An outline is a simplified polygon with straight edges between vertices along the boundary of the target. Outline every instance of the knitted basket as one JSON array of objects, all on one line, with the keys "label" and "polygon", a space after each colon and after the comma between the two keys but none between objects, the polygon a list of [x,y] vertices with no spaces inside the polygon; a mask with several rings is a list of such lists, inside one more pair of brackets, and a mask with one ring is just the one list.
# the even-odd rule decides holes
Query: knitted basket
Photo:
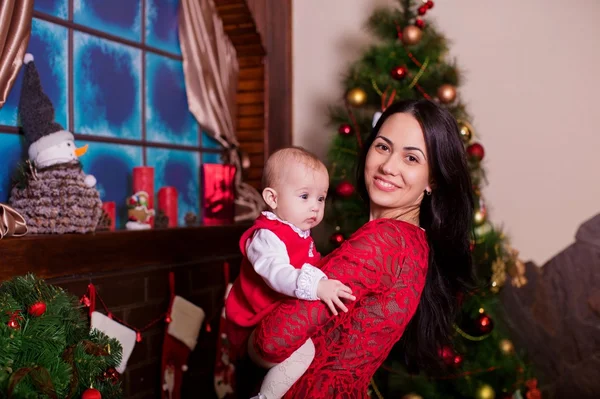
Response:
[{"label": "knitted basket", "polygon": [[31,234],[48,234],[85,233],[94,231],[102,214],[102,204],[99,193],[95,187],[88,187],[84,182],[85,175],[81,168],[80,164],[63,164],[36,171],[35,176],[30,176],[26,187],[22,189],[16,186],[12,189],[9,202],[25,218]]}]

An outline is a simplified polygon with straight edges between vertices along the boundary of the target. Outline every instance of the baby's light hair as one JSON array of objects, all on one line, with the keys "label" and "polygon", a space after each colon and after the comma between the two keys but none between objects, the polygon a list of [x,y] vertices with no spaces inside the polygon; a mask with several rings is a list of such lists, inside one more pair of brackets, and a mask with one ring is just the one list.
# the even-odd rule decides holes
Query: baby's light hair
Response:
[{"label": "baby's light hair", "polygon": [[266,163],[263,173],[263,188],[269,187],[273,187],[279,183],[279,180],[285,167],[292,166],[293,162],[299,162],[314,170],[320,170],[327,171],[327,168],[319,158],[310,152],[301,147],[295,147],[297,146],[280,149],[271,154]]}]

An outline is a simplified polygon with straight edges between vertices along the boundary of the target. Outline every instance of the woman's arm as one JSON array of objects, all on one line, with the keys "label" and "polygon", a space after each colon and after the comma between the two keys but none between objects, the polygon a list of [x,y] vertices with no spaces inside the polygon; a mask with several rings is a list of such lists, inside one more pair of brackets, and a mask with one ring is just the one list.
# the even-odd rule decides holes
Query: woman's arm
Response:
[{"label": "woman's arm", "polygon": [[[401,225],[388,220],[379,220],[368,223],[339,248],[323,260],[323,270],[330,279],[337,279],[351,288],[357,300],[346,304],[350,312],[367,295],[387,292],[396,282],[401,272],[405,243]],[[265,360],[272,363],[277,363],[285,359],[305,342],[310,337],[333,318],[322,302],[310,302],[291,299],[285,301],[257,325],[253,344],[256,353]]]}]

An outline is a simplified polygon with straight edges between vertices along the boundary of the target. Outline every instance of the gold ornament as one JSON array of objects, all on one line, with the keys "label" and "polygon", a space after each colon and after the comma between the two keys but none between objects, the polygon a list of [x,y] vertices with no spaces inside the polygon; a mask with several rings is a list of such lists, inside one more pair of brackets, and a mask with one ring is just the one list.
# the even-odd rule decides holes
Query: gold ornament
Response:
[{"label": "gold ornament", "polygon": [[414,45],[420,42],[422,36],[422,32],[420,28],[416,26],[412,25],[408,25],[403,29],[402,36],[402,42],[406,45]]},{"label": "gold ornament", "polygon": [[508,274],[512,277],[511,284],[516,287],[520,288],[527,284],[528,280],[525,276],[526,270],[525,264],[517,257],[519,253],[516,249],[512,248],[509,250],[511,259],[507,266],[507,270]]},{"label": "gold ornament", "polygon": [[504,284],[506,280],[506,264],[503,259],[499,257],[492,263],[491,270],[492,268],[491,287],[491,291],[496,294]]},{"label": "gold ornament", "polygon": [[514,346],[512,342],[510,340],[506,339],[502,339],[499,344],[500,349],[503,355],[510,355],[514,353]]},{"label": "gold ornament", "polygon": [[461,138],[463,142],[463,143],[467,144],[472,140],[473,136],[473,127],[467,122],[462,120],[458,120],[459,132]]},{"label": "gold ornament", "polygon": [[402,399],[423,399],[423,397],[422,396],[415,393],[410,393],[403,396]]},{"label": "gold ornament", "polygon": [[243,170],[247,170],[249,169],[251,165],[251,161],[249,156],[248,153],[244,152],[241,152],[240,159],[241,157],[241,165]]},{"label": "gold ornament", "polygon": [[486,221],[482,225],[474,227],[474,233],[476,240],[476,244],[480,244],[484,242],[488,234],[493,231],[492,225],[488,222]]},{"label": "gold ornament", "polygon": [[450,103],[454,101],[456,97],[456,88],[453,86],[449,84],[444,84],[439,87],[437,92],[437,96],[442,103],[446,104]]},{"label": "gold ornament", "polygon": [[494,399],[495,397],[495,392],[493,388],[489,385],[485,384],[482,384],[477,390],[475,394],[475,398],[478,399]]},{"label": "gold ornament", "polygon": [[477,209],[474,213],[473,220],[476,226],[481,226],[486,220],[486,213],[485,211],[481,209]]},{"label": "gold ornament", "polygon": [[359,107],[365,104],[367,100],[367,95],[365,91],[363,89],[359,88],[354,88],[349,91],[346,95],[346,99],[349,104],[355,107]]}]

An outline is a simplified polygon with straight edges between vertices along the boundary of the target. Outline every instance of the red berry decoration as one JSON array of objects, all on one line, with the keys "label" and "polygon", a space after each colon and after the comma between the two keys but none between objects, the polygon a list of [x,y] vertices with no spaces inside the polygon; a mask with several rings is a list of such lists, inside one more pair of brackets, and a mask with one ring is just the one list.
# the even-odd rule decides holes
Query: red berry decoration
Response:
[{"label": "red berry decoration", "polygon": [[401,80],[405,78],[407,76],[408,72],[407,68],[404,66],[397,66],[392,69],[390,73],[391,77],[396,80]]},{"label": "red berry decoration", "polygon": [[85,295],[81,298],[80,303],[81,303],[86,307],[90,307],[91,303],[90,298]]},{"label": "red berry decoration", "polygon": [[441,358],[444,364],[449,365],[451,365],[454,361],[455,353],[451,347],[447,346],[443,346],[439,351],[439,355]]},{"label": "red berry decoration", "polygon": [[473,143],[467,147],[467,153],[469,157],[476,161],[481,161],[484,157],[485,153],[484,148],[481,144],[477,143]]},{"label": "red berry decoration", "polygon": [[37,302],[33,304],[28,308],[28,313],[33,316],[38,317],[42,315],[46,312],[46,304],[43,302]]},{"label": "red berry decoration", "polygon": [[97,390],[93,388],[88,388],[90,389],[85,390],[82,395],[82,399],[101,399],[101,393]]},{"label": "red berry decoration", "polygon": [[478,332],[482,334],[482,335],[490,333],[493,329],[494,325],[493,321],[489,316],[484,313],[480,313],[482,314],[479,314],[475,321],[475,326]]},{"label": "red berry decoration", "polygon": [[19,322],[15,319],[12,319],[8,321],[7,326],[12,329],[16,329],[15,330],[20,328],[20,326]]},{"label": "red berry decoration", "polygon": [[425,24],[423,20],[419,18],[417,18],[415,22],[415,24],[418,28],[423,29],[425,26]]},{"label": "red berry decoration", "polygon": [[346,136],[351,134],[352,133],[352,129],[350,125],[346,124],[342,124],[339,128],[339,134]]},{"label": "red berry decoration", "polygon": [[344,242],[345,238],[344,237],[341,233],[336,233],[331,236],[331,242],[337,245],[339,245]]},{"label": "red berry decoration", "polygon": [[461,367],[463,363],[463,356],[459,354],[456,354],[453,359],[452,367],[453,366],[457,368]]},{"label": "red berry decoration", "polygon": [[427,8],[428,9],[432,9],[434,6],[434,2],[430,0],[426,2],[425,5]]},{"label": "red berry decoration", "polygon": [[427,5],[424,5],[418,8],[418,14],[422,16],[423,15],[425,15],[428,9]]},{"label": "red berry decoration", "polygon": [[355,188],[350,182],[346,181],[342,181],[342,182],[338,184],[336,188],[336,192],[340,197],[347,198],[351,196],[355,191]]}]

